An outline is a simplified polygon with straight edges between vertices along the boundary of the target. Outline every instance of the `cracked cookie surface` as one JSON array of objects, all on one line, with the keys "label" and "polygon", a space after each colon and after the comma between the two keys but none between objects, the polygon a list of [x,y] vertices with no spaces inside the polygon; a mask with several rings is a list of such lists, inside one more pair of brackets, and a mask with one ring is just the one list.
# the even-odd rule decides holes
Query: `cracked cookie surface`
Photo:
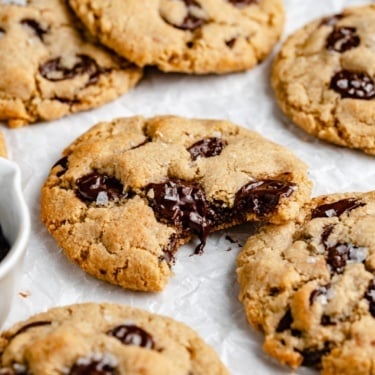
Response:
[{"label": "cracked cookie surface", "polygon": [[265,334],[264,350],[282,362],[296,368],[301,365],[320,368],[322,374],[359,374],[368,375],[373,374],[375,353],[373,342],[375,331],[375,191],[366,193],[349,193],[328,195],[315,198],[302,209],[299,219],[280,226],[272,225],[266,226],[256,235],[250,238],[238,258],[238,279],[240,286],[240,299],[243,303],[249,321],[254,327]]},{"label": "cracked cookie surface", "polygon": [[290,36],[284,44],[274,63],[272,76],[272,80],[278,101],[283,111],[300,127],[309,133],[319,138],[339,145],[362,150],[367,153],[375,155],[375,53],[374,49],[375,19],[375,4],[361,7],[349,8],[339,14],[320,19],[310,23]]},{"label": "cracked cookie surface", "polygon": [[167,283],[178,247],[196,236],[201,241],[194,252],[202,253],[207,237],[211,232],[251,220],[281,223],[296,216],[300,207],[310,196],[311,184],[307,177],[307,167],[288,150],[265,139],[258,134],[226,121],[190,119],[172,116],[162,116],[149,119],[134,116],[96,125],[70,145],[63,153],[63,158],[55,164],[42,190],[41,207],[41,219],[70,259],[86,271],[96,277],[127,288],[149,291],[161,290]]},{"label": "cracked cookie surface", "polygon": [[96,107],[116,98],[131,89],[141,77],[141,69],[103,48],[84,33],[80,24],[67,7],[64,0],[30,0],[26,6],[5,4],[0,4],[0,49],[1,53],[0,66],[0,119],[7,121],[10,127],[17,127],[41,120],[53,120],[74,112],[77,112]]},{"label": "cracked cookie surface", "polygon": [[279,38],[284,24],[284,12],[282,0],[142,0],[69,0],[70,5],[92,33],[98,37],[103,43],[139,66],[156,65],[163,71],[183,72],[200,74],[209,73],[222,73],[245,70],[251,68],[267,56]]},{"label": "cracked cookie surface", "polygon": [[35,315],[25,321],[15,325],[0,336],[0,375],[26,375],[30,374],[47,375],[82,375],[86,374],[113,375],[228,375],[227,370],[211,347],[204,342],[191,328],[170,318],[150,313],[136,308],[107,303],[98,304],[86,303],[50,309],[49,311]]}]

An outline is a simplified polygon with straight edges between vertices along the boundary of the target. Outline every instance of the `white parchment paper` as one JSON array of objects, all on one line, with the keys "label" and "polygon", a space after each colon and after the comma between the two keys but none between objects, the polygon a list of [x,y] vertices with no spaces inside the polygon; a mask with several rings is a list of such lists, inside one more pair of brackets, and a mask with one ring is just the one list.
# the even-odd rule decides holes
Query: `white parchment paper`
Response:
[{"label": "white parchment paper", "polygon": [[[39,217],[40,189],[51,167],[60,157],[61,152],[70,142],[97,122],[123,116],[137,115],[174,114],[190,117],[215,118],[227,119],[254,130],[292,150],[309,165],[310,176],[314,183],[314,195],[347,191],[366,191],[375,189],[375,159],[359,152],[337,147],[309,137],[286,119],[277,107],[269,81],[271,56],[262,64],[249,72],[220,76],[210,76],[200,77],[174,74],[167,75],[154,71],[148,73],[138,87],[119,99],[96,110],[75,115],[50,123],[39,124],[16,130],[0,127],[5,132],[11,159],[18,163],[22,172],[24,193],[31,213],[32,231],[24,266],[24,273],[19,275],[20,287],[10,314],[5,324],[6,327],[37,312],[56,306],[87,301],[110,301],[139,307],[154,312],[170,316],[186,323],[199,332],[204,339],[215,348],[233,375],[288,374],[292,371],[277,364],[261,351],[262,337],[247,324],[242,306],[237,300],[238,290],[235,272],[235,261],[239,248],[225,238],[227,234],[243,243],[251,230],[245,226],[211,236],[202,256],[190,256],[195,244],[187,245],[179,251],[174,269],[175,274],[164,291],[158,294],[134,293],[99,281],[87,275],[79,268],[68,261],[41,223]],[[287,22],[284,37],[313,18],[340,12],[345,6],[366,4],[364,0],[285,0]],[[314,374],[311,370],[299,369],[297,374]]]}]

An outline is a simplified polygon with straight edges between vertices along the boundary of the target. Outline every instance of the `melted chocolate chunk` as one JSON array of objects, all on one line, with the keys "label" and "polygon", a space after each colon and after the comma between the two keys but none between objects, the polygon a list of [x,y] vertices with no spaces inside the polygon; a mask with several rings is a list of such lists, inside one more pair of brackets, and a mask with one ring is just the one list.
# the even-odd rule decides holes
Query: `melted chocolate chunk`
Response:
[{"label": "melted chocolate chunk", "polygon": [[68,165],[68,157],[66,156],[59,160],[53,165],[52,169],[58,166],[60,166],[62,169],[56,173],[56,176],[59,177],[63,175],[67,171]]},{"label": "melted chocolate chunk", "polygon": [[116,369],[113,365],[108,363],[104,360],[94,360],[90,361],[81,359],[77,361],[70,370],[69,375],[114,375],[116,370]]},{"label": "melted chocolate chunk", "polygon": [[283,332],[290,329],[293,322],[293,317],[290,308],[288,308],[288,309],[284,315],[281,319],[276,329],[276,332],[279,333]]},{"label": "melted chocolate chunk", "polygon": [[341,216],[344,212],[349,212],[359,207],[365,206],[365,203],[361,202],[357,199],[353,198],[347,198],[349,199],[344,199],[331,203],[321,205],[313,209],[311,217],[312,219],[322,217],[337,217]]},{"label": "melted chocolate chunk", "polygon": [[128,194],[123,192],[124,188],[120,181],[113,177],[95,172],[89,174],[80,178],[76,180],[77,189],[76,193],[79,198],[87,202],[96,202],[100,205],[104,205],[110,201],[116,201],[128,197]]},{"label": "melted chocolate chunk", "polygon": [[197,235],[201,242],[197,247],[195,251],[196,255],[202,253],[208,235],[211,227],[208,219],[209,209],[204,192],[200,185],[195,183],[191,183],[176,179],[172,179],[163,183],[157,184],[149,184],[146,188],[146,193],[149,198],[150,204],[158,217],[172,223],[183,231],[191,232]]},{"label": "melted chocolate chunk", "polygon": [[168,245],[163,249],[163,255],[158,259],[161,261],[165,261],[170,265],[174,264],[175,262],[175,254],[177,249],[178,243],[178,237],[175,233],[170,237]]},{"label": "melted chocolate chunk", "polygon": [[204,157],[206,158],[215,156],[220,155],[222,151],[227,144],[227,143],[220,138],[213,137],[211,138],[206,138],[199,141],[194,144],[187,149],[190,154],[193,161],[200,157]]},{"label": "melted chocolate chunk", "polygon": [[133,345],[148,349],[154,349],[155,345],[152,336],[147,332],[141,328],[134,325],[120,325],[107,332],[107,334],[112,336],[118,339],[122,344],[127,345]]},{"label": "melted chocolate chunk", "polygon": [[252,4],[254,4],[258,3],[258,0],[226,0],[233,5],[238,8],[244,8]]},{"label": "melted chocolate chunk", "polygon": [[43,41],[44,37],[45,34],[49,31],[42,27],[40,23],[33,19],[23,19],[21,22],[21,24],[33,30],[33,31],[40,40]]},{"label": "melted chocolate chunk", "polygon": [[325,315],[322,315],[321,319],[321,323],[323,326],[336,325],[337,323],[338,322],[331,319],[333,318],[329,316],[324,314]]},{"label": "melted chocolate chunk", "polygon": [[10,249],[10,246],[3,233],[2,230],[1,225],[0,228],[0,262],[3,260],[8,253]]},{"label": "melted chocolate chunk", "polygon": [[335,28],[327,38],[326,43],[326,49],[342,53],[356,47],[360,44],[360,39],[357,33],[357,29],[353,27],[342,27],[338,28]]},{"label": "melted chocolate chunk", "polygon": [[332,225],[326,225],[323,229],[323,231],[321,235],[321,242],[327,250],[328,246],[329,247],[327,242],[330,235],[333,232],[335,225],[331,224]]},{"label": "melted chocolate chunk", "polygon": [[105,69],[100,67],[94,59],[87,55],[81,54],[76,55],[77,62],[71,67],[65,67],[61,57],[49,60],[40,66],[39,69],[40,74],[46,79],[55,82],[70,79],[80,75],[87,74],[89,77],[87,85],[93,84],[97,82],[100,75],[105,73],[109,71],[109,69]]},{"label": "melted chocolate chunk", "polygon": [[370,281],[370,282],[364,296],[365,298],[369,303],[369,310],[372,316],[375,318],[375,279],[374,279]]},{"label": "melted chocolate chunk", "polygon": [[342,98],[347,98],[369,100],[375,98],[375,84],[373,79],[368,75],[364,73],[358,72],[354,72],[346,70],[343,70],[336,73],[331,79],[330,88],[340,94]]},{"label": "melted chocolate chunk", "polygon": [[168,20],[165,17],[164,19],[166,22],[175,27],[182,30],[188,30],[192,31],[198,28],[203,25],[206,21],[206,19],[198,16],[195,14],[194,9],[202,9],[199,3],[194,0],[181,0],[179,1],[183,1],[187,9],[187,14],[183,20],[181,24],[176,24],[172,23]]},{"label": "melted chocolate chunk", "polygon": [[325,343],[324,348],[322,349],[317,349],[319,348],[314,349],[312,348],[306,349],[300,352],[303,356],[303,360],[302,364],[303,366],[319,368],[321,364],[321,360],[323,356],[328,354],[331,351],[328,343]]},{"label": "melted chocolate chunk", "polygon": [[321,23],[320,26],[335,26],[339,20],[340,20],[345,17],[344,16],[343,14],[338,14],[333,16],[324,18]]},{"label": "melted chocolate chunk", "polygon": [[250,210],[261,217],[266,215],[273,211],[278,204],[281,197],[287,197],[291,195],[295,189],[295,184],[286,181],[272,180],[262,180],[260,181],[250,182],[238,191],[235,198],[235,206],[238,211],[248,211]]}]

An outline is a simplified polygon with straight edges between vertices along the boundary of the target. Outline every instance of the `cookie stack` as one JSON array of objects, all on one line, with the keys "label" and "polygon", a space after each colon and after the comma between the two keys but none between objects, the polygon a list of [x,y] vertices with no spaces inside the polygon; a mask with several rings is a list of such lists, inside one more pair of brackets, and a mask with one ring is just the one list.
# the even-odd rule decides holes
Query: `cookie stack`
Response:
[{"label": "cookie stack", "polygon": [[[265,335],[264,349],[267,353],[293,368],[305,366],[321,369],[323,374],[372,374],[374,366],[373,332],[375,328],[375,192],[333,194],[311,198],[312,188],[307,165],[287,149],[229,121],[184,118],[170,115],[147,118],[136,116],[98,123],[71,143],[51,169],[41,192],[41,220],[71,261],[96,278],[133,291],[158,292],[164,290],[170,278],[179,248],[197,238],[194,254],[201,254],[211,233],[249,222],[257,223],[260,229],[248,239],[237,259],[237,273],[240,295],[249,323]],[[115,98],[136,84],[145,66],[155,66],[162,71],[195,74],[228,73],[252,68],[269,54],[280,36],[284,21],[282,0],[269,0],[30,0],[28,6],[0,5],[0,47],[10,52],[0,61],[0,69],[8,80],[1,90],[0,114],[12,128],[40,120],[49,120],[99,105]],[[215,352],[190,328],[171,319],[133,308],[112,304],[89,303],[55,308],[14,326],[0,336],[0,375],[31,374],[140,374],[223,375],[228,373]],[[271,79],[279,105],[292,121],[312,135],[335,144],[375,154],[375,55],[374,51],[375,5],[367,5],[317,20],[297,31],[286,40],[273,65]]]}]

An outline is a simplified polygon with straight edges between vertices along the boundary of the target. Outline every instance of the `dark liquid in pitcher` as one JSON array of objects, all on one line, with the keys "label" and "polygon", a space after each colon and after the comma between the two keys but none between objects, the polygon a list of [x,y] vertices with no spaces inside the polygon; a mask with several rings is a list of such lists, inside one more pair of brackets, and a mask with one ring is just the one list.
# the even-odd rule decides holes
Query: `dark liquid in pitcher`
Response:
[{"label": "dark liquid in pitcher", "polygon": [[0,262],[4,259],[8,252],[9,252],[10,248],[9,244],[5,238],[3,234],[1,226],[0,227]]}]

